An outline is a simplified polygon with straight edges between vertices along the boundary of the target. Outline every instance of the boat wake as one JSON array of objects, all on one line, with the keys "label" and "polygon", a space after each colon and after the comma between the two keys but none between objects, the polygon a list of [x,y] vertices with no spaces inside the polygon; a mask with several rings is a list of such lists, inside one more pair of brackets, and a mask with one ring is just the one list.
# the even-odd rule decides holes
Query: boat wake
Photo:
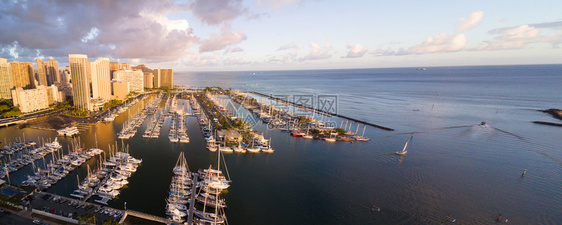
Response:
[{"label": "boat wake", "polygon": [[[490,127],[493,129],[501,132],[512,136],[518,139],[527,143],[531,143],[525,139],[525,138],[521,136],[504,130],[498,128]],[[486,126],[488,126],[487,124]]]}]

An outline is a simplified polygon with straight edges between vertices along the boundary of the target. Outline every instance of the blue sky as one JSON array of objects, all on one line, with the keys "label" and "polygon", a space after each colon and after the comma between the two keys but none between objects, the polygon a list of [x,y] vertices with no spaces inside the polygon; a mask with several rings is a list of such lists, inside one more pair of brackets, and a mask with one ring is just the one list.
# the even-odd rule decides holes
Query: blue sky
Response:
[{"label": "blue sky", "polygon": [[36,57],[57,59],[62,66],[68,63],[68,54],[87,54],[92,61],[101,56],[135,65],[143,63],[153,68],[159,66],[183,71],[277,70],[393,67],[420,67],[468,65],[540,64],[562,63],[562,18],[560,1],[356,1],[349,2],[322,0],[232,0],[158,1],[60,1],[0,1],[0,23],[7,25],[0,27],[0,56],[11,61],[35,61]]}]

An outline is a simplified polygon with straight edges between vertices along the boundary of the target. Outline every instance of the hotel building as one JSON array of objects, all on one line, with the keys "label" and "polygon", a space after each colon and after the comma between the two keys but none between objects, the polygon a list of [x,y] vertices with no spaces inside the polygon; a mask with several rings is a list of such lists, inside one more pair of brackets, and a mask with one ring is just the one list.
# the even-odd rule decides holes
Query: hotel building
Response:
[{"label": "hotel building", "polygon": [[14,88],[14,84],[12,78],[11,69],[10,65],[5,58],[0,58],[0,98],[7,99],[12,99],[11,90],[12,89]]},{"label": "hotel building", "polygon": [[92,91],[92,98],[97,99],[102,99],[106,101],[111,100],[111,88],[110,69],[110,65],[109,58],[98,58],[97,60],[91,63],[91,69]]},{"label": "hotel building", "polygon": [[87,111],[91,111],[92,109],[90,94],[89,75],[90,77],[90,63],[88,60],[86,55],[80,54],[69,54],[69,63],[72,87],[73,87],[73,94],[74,108]]}]

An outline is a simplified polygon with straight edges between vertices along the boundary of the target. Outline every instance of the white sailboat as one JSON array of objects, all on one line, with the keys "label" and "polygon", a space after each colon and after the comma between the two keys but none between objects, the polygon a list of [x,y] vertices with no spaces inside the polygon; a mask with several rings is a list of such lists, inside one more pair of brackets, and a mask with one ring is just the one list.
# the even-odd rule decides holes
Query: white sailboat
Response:
[{"label": "white sailboat", "polygon": [[306,134],[307,135],[301,136],[305,139],[312,139],[313,137],[313,136],[309,134],[310,126],[308,126]]},{"label": "white sailboat", "polygon": [[403,149],[403,150],[396,152],[397,155],[403,155],[407,154],[407,147],[409,142],[413,137],[414,133],[412,133],[411,137],[408,139]]},{"label": "white sailboat", "polygon": [[330,137],[328,138],[323,139],[327,142],[336,142],[336,138],[334,137],[333,137],[332,133],[330,133]]},{"label": "white sailboat", "polygon": [[371,139],[369,138],[364,136],[365,131],[366,127],[366,126],[365,124],[362,135],[360,136],[354,136],[355,140],[360,141],[368,141]]},{"label": "white sailboat", "polygon": [[268,142],[267,146],[261,148],[261,151],[267,153],[273,153],[274,151],[271,147],[271,137],[270,140]]}]

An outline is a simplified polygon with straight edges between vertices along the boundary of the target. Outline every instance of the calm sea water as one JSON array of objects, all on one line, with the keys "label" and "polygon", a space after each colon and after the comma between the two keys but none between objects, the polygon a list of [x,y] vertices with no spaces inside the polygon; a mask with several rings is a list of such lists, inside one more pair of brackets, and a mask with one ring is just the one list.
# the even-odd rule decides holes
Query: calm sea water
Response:
[{"label": "calm sea water", "polygon": [[[273,140],[274,154],[226,154],[225,159],[233,183],[225,196],[228,206],[226,213],[230,224],[437,224],[450,214],[460,224],[491,224],[500,212],[512,224],[557,224],[562,220],[562,151],[561,128],[534,124],[535,120],[560,122],[537,109],[562,108],[562,65],[557,65],[527,66],[439,67],[421,71],[409,68],[345,70],[243,72],[217,72],[175,73],[174,84],[194,87],[217,86],[299,99],[303,96],[312,96],[316,105],[319,97],[329,96],[337,100],[337,113],[396,129],[389,131],[368,127],[365,136],[372,137],[369,143],[327,143],[323,141],[292,138],[287,133],[270,129],[259,123],[255,128]],[[168,120],[159,139],[144,139],[139,135],[123,142],[130,145],[132,155],[145,160],[116,201],[111,201],[110,206],[130,209],[164,216],[165,199],[176,159],[180,151],[185,152],[191,169],[207,168],[216,161],[216,154],[206,151],[196,120],[190,117],[188,134],[191,140],[189,144],[171,143],[167,141]],[[100,123],[82,130],[81,139],[85,146],[95,146],[93,135],[97,135],[99,146],[105,150],[117,140],[116,136],[128,116],[129,112],[117,117],[115,123]],[[55,132],[29,129],[0,128],[0,136],[10,140],[24,136],[28,139],[55,138]],[[85,177],[86,170],[84,165],[47,191],[68,196],[76,186],[76,176]],[[401,149],[412,131],[416,133],[408,148],[408,155],[401,157],[392,154]],[[22,182],[31,168],[27,167],[12,175],[15,182]],[[327,119],[339,125],[347,122],[333,117]],[[140,105],[130,109],[131,116],[140,109]],[[371,207],[375,202],[380,211],[371,212]],[[63,138],[62,143],[64,147],[71,139]],[[97,160],[90,160],[88,164],[95,167]],[[525,176],[520,177],[524,169],[529,169]],[[484,120],[488,126],[477,126]],[[352,130],[356,131],[356,124],[351,124]],[[137,133],[144,133],[145,125]]]}]

